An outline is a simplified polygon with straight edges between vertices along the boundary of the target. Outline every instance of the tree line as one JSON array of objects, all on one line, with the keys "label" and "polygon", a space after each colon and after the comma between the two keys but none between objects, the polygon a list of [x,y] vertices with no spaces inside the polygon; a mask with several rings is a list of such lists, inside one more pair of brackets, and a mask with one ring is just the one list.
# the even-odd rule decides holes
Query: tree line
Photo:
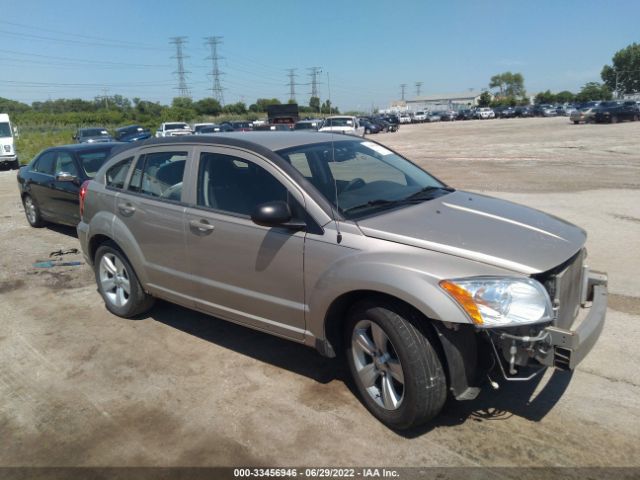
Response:
[{"label": "tree line", "polygon": [[[244,117],[254,121],[267,111],[267,105],[282,104],[277,98],[260,98],[248,106],[242,102],[221,105],[219,101],[213,98],[205,98],[195,101],[189,98],[181,97],[174,98],[169,106],[135,97],[131,100],[121,95],[95,97],[93,100],[73,99],[59,99],[33,102],[31,105],[13,100],[0,97],[0,112],[12,114],[15,122],[34,124],[75,125],[97,124],[114,125],[126,123],[136,123],[153,128],[160,122],[180,120],[185,121],[215,117],[224,118]],[[321,104],[319,97],[312,97],[308,105],[299,105],[300,114],[317,115],[336,114],[340,111],[327,100]]]},{"label": "tree line", "polygon": [[[634,43],[615,53],[612,59],[612,65],[605,65],[601,72],[602,83],[598,82],[587,82],[578,93],[574,93],[566,90],[554,93],[549,90],[536,94],[533,100],[535,104],[560,103],[581,103],[600,100],[611,100],[614,95],[618,96],[640,93],[640,44]],[[528,105],[530,101],[524,86],[524,76],[520,73],[513,73],[508,71],[492,76],[489,83],[489,89],[493,89],[493,94],[489,91],[482,92],[479,102],[479,106],[507,106]]]}]

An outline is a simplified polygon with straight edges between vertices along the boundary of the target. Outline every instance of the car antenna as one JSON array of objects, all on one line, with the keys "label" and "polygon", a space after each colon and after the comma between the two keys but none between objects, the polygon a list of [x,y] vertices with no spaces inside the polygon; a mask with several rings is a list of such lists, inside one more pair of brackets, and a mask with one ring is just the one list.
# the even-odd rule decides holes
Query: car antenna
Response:
[{"label": "car antenna", "polygon": [[[336,209],[332,209],[333,217],[334,222],[336,226],[337,236],[337,243],[340,244],[342,240],[342,235],[340,229],[339,222],[337,216],[339,209],[338,196],[337,181],[334,175],[332,175],[334,183],[335,205]],[[331,115],[331,100],[329,72],[327,72],[328,106],[328,111],[330,117]],[[335,132],[331,129],[331,148],[332,162],[335,162],[335,153],[334,138]]]}]

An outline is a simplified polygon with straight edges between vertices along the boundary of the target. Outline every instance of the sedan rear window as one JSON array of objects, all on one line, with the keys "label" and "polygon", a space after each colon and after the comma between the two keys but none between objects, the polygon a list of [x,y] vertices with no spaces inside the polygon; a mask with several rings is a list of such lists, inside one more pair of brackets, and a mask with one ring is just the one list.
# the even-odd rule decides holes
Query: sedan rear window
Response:
[{"label": "sedan rear window", "polygon": [[111,151],[111,147],[106,149],[103,149],[92,151],[78,153],[78,157],[83,170],[88,178],[93,178],[105,161]]}]

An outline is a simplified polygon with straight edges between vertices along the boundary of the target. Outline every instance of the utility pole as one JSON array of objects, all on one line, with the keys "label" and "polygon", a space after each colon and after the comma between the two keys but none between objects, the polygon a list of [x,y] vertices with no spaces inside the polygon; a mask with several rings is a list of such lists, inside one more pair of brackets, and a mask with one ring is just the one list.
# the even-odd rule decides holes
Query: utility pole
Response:
[{"label": "utility pole", "polygon": [[289,81],[288,86],[289,84],[290,101],[296,102],[295,86],[295,77],[297,76],[295,73],[295,69],[292,68],[287,70],[288,72]]},{"label": "utility pole", "polygon": [[217,47],[222,43],[222,36],[211,36],[205,38],[206,44],[210,47],[211,53],[207,58],[207,59],[212,61],[212,69],[210,73],[212,80],[212,85],[211,90],[214,97],[220,104],[222,106],[224,106],[224,102],[223,89],[220,80],[220,76],[224,73],[219,70],[218,60],[225,58],[218,55],[218,51]]},{"label": "utility pole", "polygon": [[109,90],[108,88],[104,88],[102,89],[103,95],[101,96],[95,97],[100,100],[104,100],[105,108],[107,111],[109,108],[108,99],[108,95],[107,95]]},{"label": "utility pole", "polygon": [[178,76],[178,85],[177,89],[180,97],[190,98],[191,96],[189,89],[186,82],[186,73],[191,73],[184,70],[184,58],[189,58],[183,54],[183,45],[187,42],[187,37],[181,36],[179,37],[171,37],[169,44],[174,44],[176,47],[176,54],[173,58],[177,58],[177,71],[175,72]]},{"label": "utility pole", "polygon": [[421,88],[423,84],[423,82],[417,82],[415,83],[416,91],[416,96],[419,97],[421,93]]},{"label": "utility pole", "polygon": [[401,91],[401,100],[405,101],[405,90],[407,86],[407,84],[402,84],[400,85]]}]

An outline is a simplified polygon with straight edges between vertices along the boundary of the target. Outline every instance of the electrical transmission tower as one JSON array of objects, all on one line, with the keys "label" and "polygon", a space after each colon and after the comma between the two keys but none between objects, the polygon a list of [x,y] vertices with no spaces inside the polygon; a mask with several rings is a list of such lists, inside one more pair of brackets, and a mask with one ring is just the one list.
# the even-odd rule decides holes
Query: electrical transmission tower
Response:
[{"label": "electrical transmission tower", "polygon": [[297,75],[295,73],[296,68],[295,70],[294,68],[286,70],[288,71],[289,83],[288,82],[289,87],[290,101],[291,101],[295,102],[296,100],[295,88],[296,84],[295,82],[295,78]]},{"label": "electrical transmission tower", "polygon": [[401,100],[405,100],[405,92],[407,85],[408,84],[402,84],[400,85],[401,91]]},{"label": "electrical transmission tower", "polygon": [[183,54],[183,46],[186,42],[187,37],[181,36],[179,37],[172,37],[169,43],[176,46],[176,56],[171,58],[177,58],[177,71],[175,72],[178,76],[178,85],[177,89],[180,97],[185,97],[190,98],[191,96],[189,89],[186,82],[186,73],[191,73],[184,70],[184,58],[189,58]]},{"label": "electrical transmission tower", "polygon": [[223,88],[220,81],[220,77],[224,73],[219,70],[218,61],[224,58],[218,55],[218,45],[222,44],[222,37],[220,36],[205,37],[206,43],[210,48],[211,54],[207,59],[212,61],[212,69],[210,73],[213,82],[211,89],[214,98],[219,102],[221,106],[224,106]]},{"label": "electrical transmission tower", "polygon": [[311,72],[309,74],[311,78],[311,91],[310,95],[313,97],[319,98],[318,84],[319,84],[318,80],[318,76],[323,70],[319,67],[311,67],[307,69]]},{"label": "electrical transmission tower", "polygon": [[419,97],[421,93],[421,88],[423,84],[423,82],[417,82],[415,83],[416,91],[416,96]]}]

